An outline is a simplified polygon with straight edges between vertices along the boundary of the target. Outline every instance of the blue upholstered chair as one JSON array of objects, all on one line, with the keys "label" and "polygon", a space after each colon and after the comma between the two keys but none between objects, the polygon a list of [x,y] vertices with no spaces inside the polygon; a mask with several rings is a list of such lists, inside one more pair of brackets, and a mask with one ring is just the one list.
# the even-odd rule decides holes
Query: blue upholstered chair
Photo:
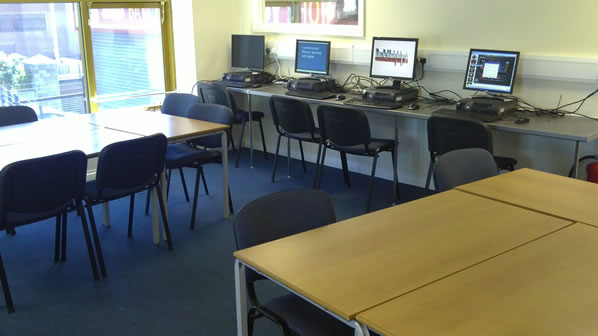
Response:
[{"label": "blue upholstered chair", "polygon": [[433,173],[435,186],[438,192],[449,190],[460,185],[472,182],[497,175],[498,173],[494,157],[487,150],[478,148],[467,148],[448,152],[442,155],[437,158]]},{"label": "blue upholstered chair", "polygon": [[[236,216],[233,223],[234,235],[237,249],[243,249],[334,223],[336,219],[332,203],[327,194],[318,190],[308,189],[279,192],[264,196],[245,205]],[[277,297],[265,302],[260,302],[256,293],[255,283],[266,279],[251,269],[246,269],[245,276],[248,294],[252,306],[248,313],[248,321],[249,335],[252,335],[255,318],[265,316],[280,327],[284,335],[354,335],[354,330],[295,294],[288,294]]]},{"label": "blue upholstered chair", "polygon": [[[15,162],[3,168],[0,172],[0,230],[4,229],[11,230],[18,226],[34,223],[44,219],[56,217],[55,263],[58,259],[58,248],[60,237],[60,217],[66,218],[66,212],[76,208],[82,222],[83,232],[87,247],[94,279],[99,279],[96,262],[90,237],[87,223],[81,200],[84,194],[87,162],[87,156],[82,151],[71,151],[64,153],[38,158]],[[0,257],[0,279],[9,313],[13,312],[14,308],[9,289],[8,283],[1,256]],[[91,225],[97,251],[101,259],[101,251],[94,224]],[[66,235],[66,221],[63,221],[62,233],[63,243],[63,261]]]},{"label": "blue upholstered chair", "polygon": [[33,122],[38,120],[37,114],[35,112],[31,107],[27,106],[2,106],[0,109],[0,126],[6,126],[18,124],[22,123]]}]

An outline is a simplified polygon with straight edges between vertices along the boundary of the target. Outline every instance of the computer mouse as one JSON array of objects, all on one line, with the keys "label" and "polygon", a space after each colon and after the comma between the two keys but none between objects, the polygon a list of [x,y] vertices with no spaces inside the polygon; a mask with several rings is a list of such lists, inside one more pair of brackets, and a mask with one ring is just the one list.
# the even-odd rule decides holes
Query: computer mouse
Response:
[{"label": "computer mouse", "polygon": [[340,95],[340,93],[338,96],[337,94],[335,99],[338,101],[344,100],[346,97],[344,95]]},{"label": "computer mouse", "polygon": [[420,106],[418,104],[414,103],[413,103],[409,105],[408,109],[411,110],[416,110],[420,108]]},{"label": "computer mouse", "polygon": [[525,117],[521,117],[515,121],[515,123],[520,124],[528,123],[530,120],[529,118]]}]

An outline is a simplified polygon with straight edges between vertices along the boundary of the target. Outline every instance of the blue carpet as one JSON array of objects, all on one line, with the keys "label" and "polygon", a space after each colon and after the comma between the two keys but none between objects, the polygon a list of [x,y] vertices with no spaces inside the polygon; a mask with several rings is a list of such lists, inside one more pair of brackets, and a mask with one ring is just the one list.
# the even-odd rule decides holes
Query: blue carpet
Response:
[{"label": "blue carpet", "polygon": [[[3,257],[16,310],[15,314],[7,314],[3,300],[0,296],[0,335],[234,335],[236,331],[235,313],[233,259],[232,254],[235,249],[231,221],[222,218],[221,168],[215,164],[205,168],[210,194],[206,195],[201,188],[198,204],[198,215],[195,231],[190,231],[191,204],[185,201],[177,171],[173,174],[168,207],[174,250],[169,252],[164,241],[160,246],[153,245],[151,235],[151,217],[143,214],[145,194],[137,194],[132,239],[127,238],[128,198],[110,203],[112,228],[101,227],[101,207],[94,208],[107,269],[108,277],[99,281],[93,281],[79,219],[73,212],[68,217],[68,249],[66,263],[53,263],[55,220],[49,220],[19,228],[15,237],[0,233],[0,252]],[[244,150],[240,168],[230,167],[230,182],[235,212],[251,200],[270,193],[285,190],[311,187],[314,165],[308,163],[308,174],[304,174],[299,161],[293,160],[293,177],[286,178],[286,158],[280,162],[276,183],[270,183],[273,159],[265,160],[261,152],[254,153],[255,164],[253,169],[248,168],[247,151]],[[364,214],[369,176],[351,173],[352,188],[345,186],[340,170],[326,167],[321,188],[332,197],[338,220]],[[377,179],[372,202],[373,211],[392,205],[392,181]],[[401,184],[401,203],[423,197],[423,189]],[[279,335],[278,329],[263,318],[256,322],[255,335]],[[281,294],[281,289],[266,283],[258,288],[258,293],[265,297]],[[195,173],[191,168],[185,171],[186,182],[192,193]],[[230,159],[237,153],[231,152]]]}]

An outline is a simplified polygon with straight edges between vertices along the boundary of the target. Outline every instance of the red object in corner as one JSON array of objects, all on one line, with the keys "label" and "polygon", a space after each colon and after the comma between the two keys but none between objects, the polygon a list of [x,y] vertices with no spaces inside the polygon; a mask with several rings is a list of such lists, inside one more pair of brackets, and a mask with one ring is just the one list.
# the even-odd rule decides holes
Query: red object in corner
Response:
[{"label": "red object in corner", "polygon": [[598,183],[598,162],[596,162],[594,163],[588,164],[586,168],[587,172],[587,181]]}]

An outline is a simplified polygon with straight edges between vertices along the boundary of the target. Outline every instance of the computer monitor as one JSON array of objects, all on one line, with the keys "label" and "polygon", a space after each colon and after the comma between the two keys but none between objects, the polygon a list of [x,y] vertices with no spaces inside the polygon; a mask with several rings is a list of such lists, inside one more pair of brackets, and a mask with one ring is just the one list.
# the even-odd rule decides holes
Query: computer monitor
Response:
[{"label": "computer monitor", "polygon": [[265,38],[261,35],[236,35],[232,34],[231,53],[231,66],[234,68],[246,68],[252,70],[264,70],[264,54]]},{"label": "computer monitor", "polygon": [[313,76],[324,76],[329,74],[330,54],[330,47],[331,43],[327,41],[297,40],[296,43],[295,66],[295,72],[300,73],[307,73]]},{"label": "computer monitor", "polygon": [[476,49],[471,49],[469,54],[464,82],[464,89],[477,90],[511,94],[513,89],[520,52],[516,51],[504,51]]},{"label": "computer monitor", "polygon": [[411,80],[415,78],[417,58],[418,38],[402,38],[380,37],[373,37],[370,68],[370,77],[375,78],[384,78],[393,80],[392,88],[400,89],[401,80]]}]

